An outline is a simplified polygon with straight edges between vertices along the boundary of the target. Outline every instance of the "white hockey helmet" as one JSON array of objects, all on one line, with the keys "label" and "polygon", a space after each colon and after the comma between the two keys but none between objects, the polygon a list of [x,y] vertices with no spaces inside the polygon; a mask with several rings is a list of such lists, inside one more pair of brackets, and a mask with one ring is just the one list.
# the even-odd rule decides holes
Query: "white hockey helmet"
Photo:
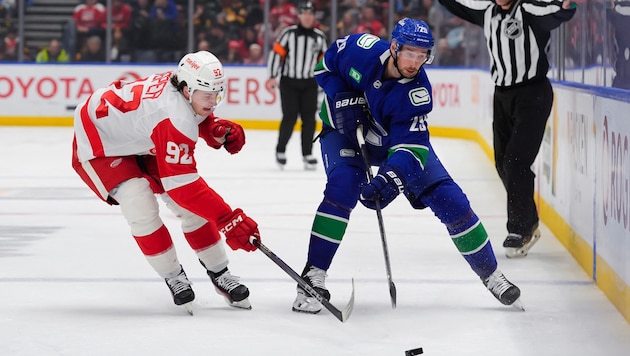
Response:
[{"label": "white hockey helmet", "polygon": [[200,51],[192,53],[186,54],[179,62],[176,72],[177,78],[180,83],[186,82],[188,92],[190,95],[190,100],[192,103],[192,95],[195,90],[218,92],[217,99],[217,106],[221,101],[225,88],[226,81],[222,65],[218,58],[208,51]]}]

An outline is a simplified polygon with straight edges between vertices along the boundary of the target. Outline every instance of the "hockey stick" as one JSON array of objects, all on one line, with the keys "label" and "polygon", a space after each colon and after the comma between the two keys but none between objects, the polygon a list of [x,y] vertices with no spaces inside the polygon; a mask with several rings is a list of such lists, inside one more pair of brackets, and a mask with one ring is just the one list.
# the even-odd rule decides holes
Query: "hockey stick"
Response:
[{"label": "hockey stick", "polygon": [[251,235],[250,239],[250,243],[255,246],[274,262],[302,287],[306,291],[313,297],[315,298],[341,322],[345,322],[349,318],[354,306],[354,279],[352,279],[352,291],[350,299],[346,307],[342,310],[337,309],[336,307],[321,295],[312,287],[296,272],[281,259],[270,250],[258,239]]},{"label": "hockey stick", "polygon": [[[378,199],[375,203],[377,217],[379,226],[379,230],[381,239],[385,262],[391,302],[393,310],[396,308],[396,287],[392,279],[391,269],[384,225],[382,214],[382,210]],[[363,129],[362,125],[358,125],[356,132],[357,140],[360,147],[361,153],[368,175],[369,181],[372,181],[374,177],[372,172],[363,135]]]}]

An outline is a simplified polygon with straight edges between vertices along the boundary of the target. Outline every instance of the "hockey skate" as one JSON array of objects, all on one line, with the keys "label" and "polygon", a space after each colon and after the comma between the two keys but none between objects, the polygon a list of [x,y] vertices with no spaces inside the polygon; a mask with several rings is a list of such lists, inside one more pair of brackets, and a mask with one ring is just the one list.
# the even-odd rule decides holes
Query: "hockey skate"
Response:
[{"label": "hockey skate", "polygon": [[193,315],[192,306],[192,302],[195,298],[194,292],[191,286],[192,282],[188,280],[188,279],[184,271],[180,265],[181,271],[179,274],[174,277],[170,278],[165,278],[165,281],[172,295],[175,305],[182,305],[187,310],[189,314]]},{"label": "hockey skate", "polygon": [[482,280],[487,289],[504,305],[511,305],[521,310],[524,310],[522,303],[520,301],[520,289],[505,278],[505,276],[498,269],[489,276],[487,278]]},{"label": "hockey skate", "polygon": [[[330,293],[325,287],[325,277],[327,276],[326,271],[311,265],[307,264],[301,276],[314,290],[327,300],[330,300]],[[317,299],[306,292],[303,288],[298,285],[297,288],[297,296],[293,304],[292,310],[296,312],[301,312],[313,314],[319,313],[323,306]]]},{"label": "hockey skate", "polygon": [[304,169],[309,171],[316,170],[317,164],[318,162],[316,158],[312,155],[307,155],[303,157],[304,167]]},{"label": "hockey skate", "polygon": [[276,152],[276,162],[281,170],[284,170],[285,164],[286,166],[287,160],[286,153],[282,152]]},{"label": "hockey skate", "polygon": [[504,242],[503,241],[503,246],[505,249],[506,257],[511,258],[521,258],[527,256],[528,252],[539,239],[541,237],[541,233],[538,227],[538,223],[534,225],[534,226],[530,235],[526,236],[521,236],[523,235],[513,233],[509,233]]},{"label": "hockey skate", "polygon": [[231,275],[230,271],[226,268],[217,273],[208,270],[207,272],[218,294],[223,295],[227,303],[227,304],[233,307],[251,310],[251,305],[248,299],[249,291],[246,286],[238,282],[239,277]]}]

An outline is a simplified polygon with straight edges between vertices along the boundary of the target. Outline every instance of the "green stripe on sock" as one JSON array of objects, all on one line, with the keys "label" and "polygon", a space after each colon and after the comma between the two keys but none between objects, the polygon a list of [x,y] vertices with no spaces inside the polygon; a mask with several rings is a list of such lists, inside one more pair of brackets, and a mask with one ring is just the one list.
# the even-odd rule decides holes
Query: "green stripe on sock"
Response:
[{"label": "green stripe on sock", "polygon": [[347,226],[347,220],[341,218],[337,218],[330,216],[325,216],[318,214],[315,217],[313,224],[312,231],[317,234],[330,239],[338,241],[341,241],[346,230]]},{"label": "green stripe on sock", "polygon": [[456,236],[452,236],[452,239],[456,246],[459,251],[463,254],[467,254],[471,252],[475,251],[482,247],[488,239],[488,235],[483,225],[479,222],[478,224],[468,231]]}]

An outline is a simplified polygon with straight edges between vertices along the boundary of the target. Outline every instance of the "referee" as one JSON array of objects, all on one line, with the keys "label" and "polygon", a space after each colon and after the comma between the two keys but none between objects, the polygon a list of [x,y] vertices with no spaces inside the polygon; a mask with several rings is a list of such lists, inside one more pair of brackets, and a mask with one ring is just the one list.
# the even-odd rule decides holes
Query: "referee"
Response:
[{"label": "referee", "polygon": [[556,0],[439,0],[451,13],[484,29],[491,60],[491,75],[495,85],[493,104],[493,137],[495,166],[507,193],[507,226],[508,235],[503,244],[507,257],[524,257],[541,235],[538,228],[539,218],[534,199],[534,174],[531,167],[539,151],[546,125],[553,104],[553,91],[547,76],[549,65],[546,51],[549,46],[550,32],[573,17],[575,9],[568,1]]},{"label": "referee", "polygon": [[317,160],[312,154],[313,139],[315,131],[315,117],[317,109],[318,86],[313,73],[314,68],[323,55],[327,47],[327,42],[324,33],[314,27],[315,20],[314,7],[311,2],[301,3],[298,9],[299,24],[286,27],[276,41],[268,59],[268,67],[270,75],[267,86],[273,88],[278,87],[278,79],[283,116],[281,121],[276,149],[276,161],[282,170],[287,161],[286,148],[299,115],[302,122],[301,134],[302,152],[305,169],[312,170],[316,169]]}]

